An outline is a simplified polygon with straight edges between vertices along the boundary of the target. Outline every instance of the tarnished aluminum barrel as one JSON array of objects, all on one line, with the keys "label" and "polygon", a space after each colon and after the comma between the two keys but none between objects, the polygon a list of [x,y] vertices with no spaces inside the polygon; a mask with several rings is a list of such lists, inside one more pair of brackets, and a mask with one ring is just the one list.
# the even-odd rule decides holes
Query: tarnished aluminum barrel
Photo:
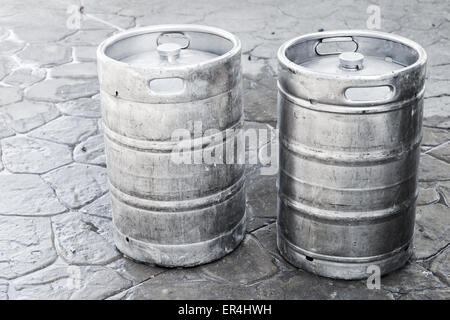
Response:
[{"label": "tarnished aluminum barrel", "polygon": [[412,243],[415,215],[415,202],[418,194],[417,177],[420,149],[426,58],[426,53],[419,45],[405,38],[380,32],[347,30],[316,33],[295,38],[282,45],[278,52],[279,66],[278,88],[280,162],[278,186],[278,247],[283,256],[294,265],[323,276],[346,279],[366,278],[376,270],[372,265],[379,266],[382,275],[402,266],[412,254]]},{"label": "tarnished aluminum barrel", "polygon": [[[109,177],[116,247],[126,255],[137,260],[164,266],[190,266],[210,262],[232,251],[245,236],[245,210],[244,167],[234,162],[206,163],[202,160],[202,154],[214,145],[225,144],[224,140],[208,139],[226,131],[239,128],[243,125],[241,74],[241,43],[234,35],[216,28],[192,25],[160,25],[130,30],[114,35],[100,45],[97,52],[108,177]],[[181,129],[188,132],[189,145],[188,158],[200,158],[200,162],[180,163],[173,161],[173,152],[179,142],[172,139],[175,131]],[[196,135],[196,129],[199,125],[201,136]]]}]

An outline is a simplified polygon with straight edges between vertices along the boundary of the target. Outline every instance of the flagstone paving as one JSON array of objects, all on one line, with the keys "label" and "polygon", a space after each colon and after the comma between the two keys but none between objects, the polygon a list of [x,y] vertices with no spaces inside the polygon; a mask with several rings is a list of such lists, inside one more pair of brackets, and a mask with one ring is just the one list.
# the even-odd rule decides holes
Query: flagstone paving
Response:
[{"label": "flagstone paving", "polygon": [[[404,299],[450,299],[450,18],[450,2],[445,0],[377,0],[381,10],[381,30],[406,36],[422,44],[428,52],[428,78],[425,97],[420,183],[414,244],[415,254],[404,268],[381,278],[381,289],[368,289],[365,281],[341,281],[319,277],[293,267],[280,256],[276,247],[276,176],[262,176],[258,165],[248,165],[247,232],[245,240],[235,251],[221,260],[200,267],[184,269],[168,269],[137,263],[122,256],[115,248],[111,233],[111,209],[106,174],[96,64],[96,46],[107,37],[123,29],[162,23],[195,23],[220,27],[235,33],[242,41],[243,86],[246,127],[273,128],[277,121],[276,54],[278,47],[286,40],[305,33],[333,29],[366,28],[368,6],[374,1],[312,1],[300,0],[223,1],[191,0],[172,1],[160,0],[3,0],[0,9],[0,299]],[[76,13],[82,4],[83,15]],[[73,28],[79,21],[79,29]]]}]

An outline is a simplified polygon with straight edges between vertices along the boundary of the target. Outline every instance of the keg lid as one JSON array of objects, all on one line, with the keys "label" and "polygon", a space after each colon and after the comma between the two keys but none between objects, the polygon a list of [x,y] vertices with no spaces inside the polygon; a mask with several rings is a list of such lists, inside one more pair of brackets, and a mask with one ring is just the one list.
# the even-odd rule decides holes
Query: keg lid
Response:
[{"label": "keg lid", "polygon": [[239,81],[241,44],[238,38],[229,32],[217,28],[205,26],[179,24],[181,25],[163,25],[135,28],[118,33],[105,40],[99,45],[97,52],[99,79],[101,90],[120,99],[148,103],[169,103],[188,102],[204,99],[227,92]]},{"label": "keg lid", "polygon": [[125,58],[121,61],[139,67],[146,67],[169,66],[173,65],[178,66],[190,65],[206,61],[214,58],[218,56],[217,54],[182,47],[175,43],[166,43],[158,46],[155,50],[143,52]]},{"label": "keg lid", "polygon": [[[425,74],[426,54],[422,47],[409,39],[386,33],[368,30],[342,30],[315,33],[302,36],[288,41],[281,46],[278,55],[280,66],[279,88],[288,95],[323,104],[346,106],[374,106],[405,99],[412,99],[411,94],[423,95],[423,86]],[[410,91],[409,88],[418,88]]]},{"label": "keg lid", "polygon": [[385,75],[404,68],[416,62],[419,57],[419,53],[410,44],[402,43],[403,38],[392,36],[389,40],[383,33],[369,32],[347,31],[337,31],[312,34],[309,36],[304,36],[290,41],[284,44],[281,49],[280,54],[296,65],[310,70],[310,71],[335,75],[342,75],[346,77],[359,76],[372,76]]},{"label": "keg lid", "polygon": [[327,55],[319,55],[310,59],[306,60],[299,64],[299,65],[307,68],[311,70],[323,73],[345,75],[351,76],[368,75],[368,76],[385,74],[402,68],[405,66],[399,62],[393,60],[389,57],[382,57],[367,55],[363,55],[362,53],[354,51],[348,51],[340,53]]},{"label": "keg lid", "polygon": [[184,70],[183,66],[202,64],[202,66],[214,64],[228,59],[240,51],[240,42],[235,36],[223,30],[211,27],[195,25],[158,25],[123,31],[107,39],[99,45],[97,52],[98,58],[104,60],[108,63],[113,63],[122,68],[135,67],[134,70],[142,68],[146,72],[162,72],[159,67],[166,66],[173,70]]},{"label": "keg lid", "polygon": [[148,50],[140,50],[137,52],[133,52],[129,55],[123,58],[121,61],[137,67],[179,66],[192,65],[213,59],[219,56],[217,53],[196,49],[190,47],[190,38],[182,32],[174,32],[172,33],[162,33],[156,38],[155,45],[148,48]]}]

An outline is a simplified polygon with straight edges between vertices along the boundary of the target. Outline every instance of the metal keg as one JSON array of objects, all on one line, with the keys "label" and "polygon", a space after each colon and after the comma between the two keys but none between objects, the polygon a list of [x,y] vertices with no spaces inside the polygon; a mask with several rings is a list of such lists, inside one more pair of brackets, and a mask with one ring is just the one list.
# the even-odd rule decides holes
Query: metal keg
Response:
[{"label": "metal keg", "polygon": [[[203,162],[183,163],[173,162],[173,152],[180,142],[173,139],[173,133],[180,129],[188,132],[189,158],[199,158],[208,149],[226,143],[220,132],[237,132],[243,125],[241,69],[241,45],[239,39],[230,33],[216,28],[192,25],[162,25],[134,29],[117,34],[106,40],[100,45],[97,52],[107,167],[110,188],[116,247],[126,255],[137,260],[164,266],[190,266],[206,263],[219,258],[232,251],[245,236],[245,206],[244,167],[232,161],[208,163]],[[195,134],[196,123],[201,125],[201,137]]]},{"label": "metal keg", "polygon": [[399,36],[380,32],[347,30],[315,33],[293,39],[283,44],[278,52],[279,67],[278,88],[280,159],[278,182],[278,209],[277,240],[280,253],[294,265],[319,275],[335,278],[348,279],[366,278],[373,272],[373,265],[379,267],[382,275],[403,266],[411,255],[415,215],[415,202],[418,194],[417,177],[420,150],[426,58],[425,50],[414,42]]}]

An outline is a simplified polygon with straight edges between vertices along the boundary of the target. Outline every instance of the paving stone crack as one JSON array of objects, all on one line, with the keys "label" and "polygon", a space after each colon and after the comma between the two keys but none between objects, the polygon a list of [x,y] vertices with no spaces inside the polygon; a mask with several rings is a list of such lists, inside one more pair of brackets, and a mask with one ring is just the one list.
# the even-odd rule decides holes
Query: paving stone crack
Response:
[{"label": "paving stone crack", "polygon": [[450,246],[450,242],[444,246],[440,248],[434,253],[428,256],[427,257],[414,259],[415,262],[425,262],[433,259],[438,256],[442,253]]},{"label": "paving stone crack", "polygon": [[[113,294],[109,296],[104,298],[104,300],[107,300],[117,295],[126,294],[131,290],[139,286],[148,281],[150,281],[161,275],[170,271],[171,270],[164,270],[151,276],[146,279],[134,284],[128,288]],[[131,281],[133,280],[129,279],[127,279]]]}]

